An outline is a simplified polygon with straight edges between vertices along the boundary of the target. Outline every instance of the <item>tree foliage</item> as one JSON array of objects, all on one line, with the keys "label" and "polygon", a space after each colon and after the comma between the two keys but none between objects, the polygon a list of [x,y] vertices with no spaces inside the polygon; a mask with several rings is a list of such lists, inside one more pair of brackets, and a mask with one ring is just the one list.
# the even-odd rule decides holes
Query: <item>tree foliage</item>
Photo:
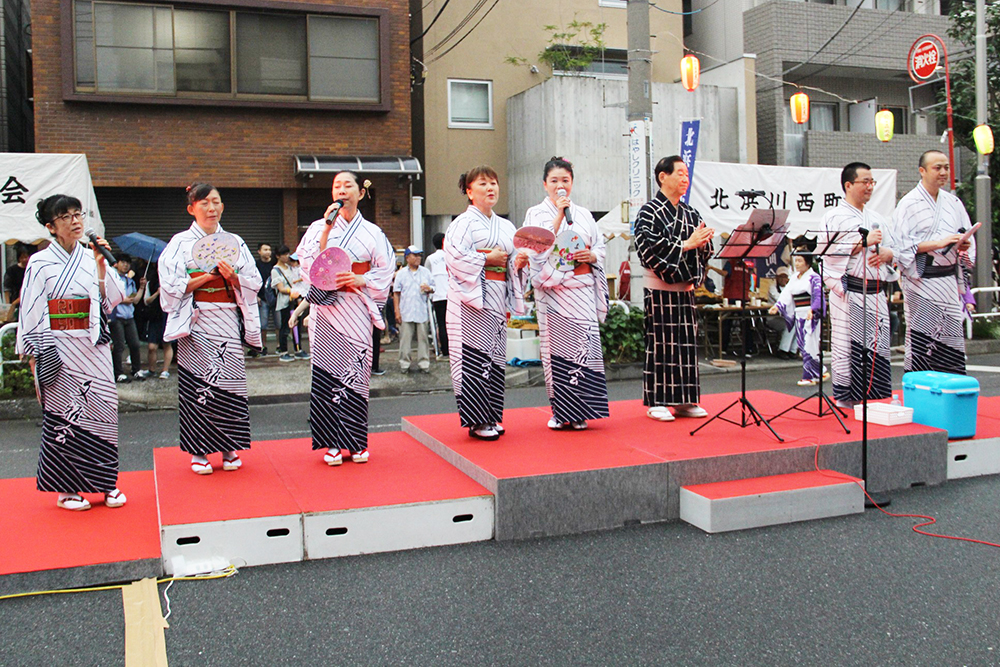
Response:
[{"label": "tree foliage", "polygon": [[[549,34],[545,47],[537,56],[539,62],[548,65],[551,69],[569,72],[583,70],[600,57],[606,46],[602,36],[607,27],[606,23],[595,24],[589,21],[579,21],[575,19],[562,28],[555,25],[543,25],[543,30]],[[504,59],[508,64],[529,66],[532,64],[524,57],[508,56]]]},{"label": "tree foliage", "polygon": [[[972,133],[976,124],[975,57],[971,48],[962,58],[954,60],[950,64],[955,142],[975,152],[975,146]],[[987,105],[987,117],[996,137],[1000,138],[1000,60],[1000,2],[986,3]],[[970,1],[953,3],[950,15],[951,23],[949,34],[952,38],[970,46],[975,46],[976,23],[975,3]],[[991,157],[989,168],[992,188],[992,215],[994,240],[1000,239],[1000,156],[995,152]],[[975,198],[974,187],[975,169],[965,182],[957,184],[958,193],[975,219]],[[946,123],[943,109],[939,113],[941,123]]]}]

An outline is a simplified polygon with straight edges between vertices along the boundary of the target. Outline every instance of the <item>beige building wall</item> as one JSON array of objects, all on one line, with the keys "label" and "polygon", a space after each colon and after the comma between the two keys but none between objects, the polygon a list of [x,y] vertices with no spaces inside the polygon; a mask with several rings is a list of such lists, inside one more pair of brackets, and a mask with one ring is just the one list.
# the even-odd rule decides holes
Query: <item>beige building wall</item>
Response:
[{"label": "beige building wall", "polygon": [[[424,119],[426,138],[425,174],[426,190],[425,215],[456,215],[466,208],[467,200],[458,190],[457,182],[460,174],[476,164],[489,164],[500,176],[501,197],[495,210],[502,215],[508,211],[506,100],[552,76],[549,68],[539,64],[537,74],[528,67],[505,63],[506,56],[522,57],[535,65],[538,53],[546,47],[550,34],[543,29],[545,25],[565,26],[574,20],[608,24],[603,36],[607,48],[627,50],[627,25],[625,4],[602,0],[506,0],[500,1],[472,33],[448,53],[444,54],[494,3],[487,3],[461,31],[437,50],[433,50],[477,4],[477,0],[452,0],[423,40],[426,71]],[[492,129],[457,129],[448,127],[448,79],[492,80]],[[657,82],[671,82],[679,79],[679,61],[683,54],[681,17],[650,8],[651,48],[653,52],[652,79]],[[423,9],[424,28],[431,22],[446,0],[430,0]],[[681,12],[681,0],[659,0],[656,5],[671,11]]]}]

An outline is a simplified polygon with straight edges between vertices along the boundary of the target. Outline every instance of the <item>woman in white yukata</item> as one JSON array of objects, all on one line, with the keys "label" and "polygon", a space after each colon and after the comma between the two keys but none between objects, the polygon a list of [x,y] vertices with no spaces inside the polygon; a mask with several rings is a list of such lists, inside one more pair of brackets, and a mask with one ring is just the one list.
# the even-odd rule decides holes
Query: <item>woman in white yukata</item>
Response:
[{"label": "woman in white yukata", "polygon": [[538,315],[541,352],[548,395],[553,413],[547,427],[556,430],[567,429],[582,430],[587,428],[586,420],[609,417],[608,399],[599,326],[608,313],[608,290],[604,270],[605,248],[604,240],[590,211],[569,201],[574,177],[572,163],[555,156],[544,166],[543,183],[547,196],[542,203],[528,209],[523,225],[547,228],[558,238],[562,232],[571,231],[579,235],[587,247],[573,253],[574,267],[561,270],[550,261],[553,248],[543,253],[529,252],[531,275]]},{"label": "woman in white yukata", "polygon": [[[390,242],[378,226],[364,218],[357,207],[371,183],[360,184],[358,175],[347,170],[335,175],[332,188],[334,203],[329,206],[323,218],[313,222],[301,240],[296,251],[300,264],[300,275],[307,289],[306,300],[310,304],[309,331],[312,371],[309,420],[312,432],[312,449],[325,450],[324,461],[332,467],[343,463],[342,450],[346,450],[354,463],[368,462],[368,407],[373,347],[373,327],[382,330],[385,326],[381,313],[389,294],[395,270],[395,256]],[[310,283],[310,271],[315,260],[327,247],[341,247],[352,260],[352,270],[337,273],[335,290],[323,290]]]},{"label": "woman in white yukata", "polygon": [[[805,256],[796,253],[793,258],[794,273],[780,293],[777,303],[769,309],[771,315],[780,314],[785,321],[789,331],[794,331],[803,362],[803,378],[797,382],[800,387],[816,384],[820,377],[819,353],[822,325],[825,309],[825,302],[822,281]],[[824,379],[830,377],[825,368],[822,371]]]},{"label": "woman in white yukata", "polygon": [[449,283],[447,312],[446,316],[452,380],[462,427],[468,427],[470,437],[490,441],[497,440],[504,432],[502,421],[506,357],[506,324],[508,312],[519,314],[524,312],[523,294],[527,278],[528,255],[523,251],[514,254],[513,237],[515,229],[511,222],[496,215],[493,210],[500,194],[496,171],[487,166],[479,166],[462,175],[459,180],[460,190],[471,200],[468,209],[451,222],[447,230],[444,246]]},{"label": "woman in white yukata", "polygon": [[[81,245],[87,213],[81,210],[81,202],[73,196],[55,194],[39,202],[36,217],[55,238],[47,248],[34,254],[28,262],[22,288],[16,352],[27,357],[35,377],[38,396],[43,412],[41,447],[36,484],[39,491],[58,493],[57,506],[78,512],[92,507],[80,493],[104,493],[106,507],[115,508],[124,505],[127,497],[117,488],[118,466],[118,399],[112,365],[108,316],[123,299],[125,286],[115,270],[108,271],[104,258],[96,247],[92,252]],[[98,238],[98,243],[107,248],[107,242]]]},{"label": "woman in white yukata", "polygon": [[211,273],[204,273],[195,263],[192,254],[195,243],[208,235],[223,232],[220,222],[224,208],[219,191],[207,183],[197,183],[187,187],[188,213],[195,218],[189,229],[174,235],[161,255],[158,267],[162,308],[167,314],[164,341],[176,340],[179,387],[180,448],[192,455],[191,470],[200,475],[211,474],[214,470],[206,455],[221,452],[224,471],[236,471],[243,465],[237,451],[250,449],[250,429],[243,345],[259,350],[261,346],[257,294],[262,282],[253,257],[243,240],[234,234],[240,252],[233,265],[221,260]]}]

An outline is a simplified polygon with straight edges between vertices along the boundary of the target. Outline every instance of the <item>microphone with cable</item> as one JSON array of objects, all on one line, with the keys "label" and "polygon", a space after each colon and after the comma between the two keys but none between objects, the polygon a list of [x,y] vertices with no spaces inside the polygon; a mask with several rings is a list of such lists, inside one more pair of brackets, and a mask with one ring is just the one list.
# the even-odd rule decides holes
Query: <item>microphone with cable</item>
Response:
[{"label": "microphone with cable", "polygon": [[93,247],[98,248],[104,257],[109,266],[113,266],[116,262],[114,255],[106,248],[98,243],[98,239],[96,232],[93,228],[88,228],[84,231],[85,235],[90,241]]},{"label": "microphone with cable", "polygon": [[325,219],[327,225],[332,225],[334,222],[339,212],[343,208],[345,201],[343,200],[338,200],[333,203],[335,207]]},{"label": "microphone with cable", "polygon": [[766,192],[762,190],[744,190],[735,192],[737,196],[747,198],[751,198],[762,197],[766,195]]},{"label": "microphone with cable", "polygon": [[[572,225],[573,223],[570,210],[572,206],[567,206],[564,210],[564,214],[567,225]],[[559,197],[567,197],[568,194],[565,188],[559,187],[556,193]]]},{"label": "microphone with cable", "polygon": [[[880,223],[876,220],[872,220],[871,231],[875,231],[879,229]],[[874,250],[875,254],[878,254],[880,250],[878,243],[875,243]],[[867,242],[867,236],[866,239]]]},{"label": "microphone with cable", "polygon": [[[954,248],[956,244],[952,243],[944,248],[944,253],[946,254],[950,252]],[[958,234],[962,235],[967,231],[963,226],[958,229]]]}]

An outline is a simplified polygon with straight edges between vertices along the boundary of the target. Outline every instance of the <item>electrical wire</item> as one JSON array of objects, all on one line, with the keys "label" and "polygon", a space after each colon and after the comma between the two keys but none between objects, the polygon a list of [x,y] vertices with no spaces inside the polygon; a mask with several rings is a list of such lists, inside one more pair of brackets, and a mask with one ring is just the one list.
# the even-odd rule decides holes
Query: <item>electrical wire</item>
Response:
[{"label": "electrical wire", "polygon": [[412,47],[417,42],[421,40],[433,26],[437,21],[451,0],[445,0],[438,12],[420,35],[409,42]]},{"label": "electrical wire", "polygon": [[455,48],[476,29],[495,7],[499,4],[500,0],[495,0],[493,4],[472,27],[469,31],[450,47],[439,55],[428,61],[428,64],[432,63],[442,58]]},{"label": "electrical wire", "polygon": [[648,3],[650,7],[664,13],[679,16],[687,16],[696,14],[706,10],[721,0],[713,0],[709,4],[704,7],[687,12],[678,12],[661,8],[652,2]]},{"label": "electrical wire", "polygon": [[[53,594],[63,594],[93,592],[122,589],[133,582],[99,586],[64,589],[56,589],[4,595],[0,596],[0,600],[12,599]],[[233,564],[219,571],[200,575],[170,577],[157,579],[157,584],[168,583],[168,585],[175,581],[184,581],[207,580],[227,578],[238,574],[238,570]]]},{"label": "electrical wire", "polygon": [[856,15],[861,8],[862,4],[860,1],[853,11],[844,22],[819,48],[803,61],[782,72],[782,77],[790,73],[809,63],[815,57],[825,49],[847,26]]},{"label": "electrical wire", "polygon": [[435,45],[425,51],[425,57],[431,55],[441,48],[464,28],[489,0],[477,0],[476,3],[463,19],[459,22],[453,30]]}]

